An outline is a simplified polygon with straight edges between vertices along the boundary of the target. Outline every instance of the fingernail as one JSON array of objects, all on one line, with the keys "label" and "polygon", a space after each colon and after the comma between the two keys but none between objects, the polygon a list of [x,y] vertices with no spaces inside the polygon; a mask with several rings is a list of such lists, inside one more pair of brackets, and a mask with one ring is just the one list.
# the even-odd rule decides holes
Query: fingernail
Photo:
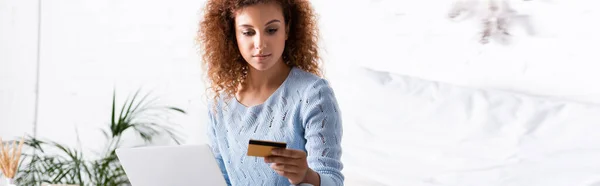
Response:
[{"label": "fingernail", "polygon": [[278,155],[278,150],[272,150],[272,152],[271,153],[275,155]]}]

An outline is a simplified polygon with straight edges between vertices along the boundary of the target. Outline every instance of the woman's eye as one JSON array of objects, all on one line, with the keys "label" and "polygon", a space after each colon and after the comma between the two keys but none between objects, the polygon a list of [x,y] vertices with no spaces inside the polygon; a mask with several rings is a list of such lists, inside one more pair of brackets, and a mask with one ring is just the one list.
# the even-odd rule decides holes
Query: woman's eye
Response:
[{"label": "woman's eye", "polygon": [[241,33],[246,36],[250,36],[254,34],[254,32],[250,31],[245,31]]},{"label": "woman's eye", "polygon": [[271,34],[275,33],[278,29],[268,29],[267,32]]}]

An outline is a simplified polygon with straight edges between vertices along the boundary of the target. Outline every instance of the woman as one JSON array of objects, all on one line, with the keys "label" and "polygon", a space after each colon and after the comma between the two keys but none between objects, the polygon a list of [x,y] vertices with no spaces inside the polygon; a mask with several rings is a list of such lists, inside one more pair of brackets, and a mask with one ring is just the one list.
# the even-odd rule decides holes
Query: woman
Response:
[{"label": "woman", "polygon": [[[198,35],[198,41],[201,45],[203,64],[210,82],[210,87],[214,96],[209,111],[208,135],[211,147],[226,180],[229,185],[274,185],[311,184],[316,186],[343,185],[344,177],[341,172],[343,165],[340,160],[342,128],[338,106],[334,94],[327,81],[320,77],[321,73],[317,44],[317,24],[311,6],[307,0],[208,0]],[[274,141],[287,143],[287,147],[273,150],[271,156],[261,158],[247,155],[249,139]]]}]

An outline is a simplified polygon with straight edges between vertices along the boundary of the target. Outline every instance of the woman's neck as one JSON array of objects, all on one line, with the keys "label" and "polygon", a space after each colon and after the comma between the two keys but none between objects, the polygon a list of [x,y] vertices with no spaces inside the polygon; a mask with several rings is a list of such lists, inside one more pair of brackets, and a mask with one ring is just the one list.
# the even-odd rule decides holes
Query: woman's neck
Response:
[{"label": "woman's neck", "polygon": [[270,89],[277,88],[283,83],[289,74],[291,68],[282,61],[278,61],[274,66],[269,69],[262,71],[257,70],[251,67],[249,67],[247,79],[245,81],[244,89],[249,90],[266,90]]}]

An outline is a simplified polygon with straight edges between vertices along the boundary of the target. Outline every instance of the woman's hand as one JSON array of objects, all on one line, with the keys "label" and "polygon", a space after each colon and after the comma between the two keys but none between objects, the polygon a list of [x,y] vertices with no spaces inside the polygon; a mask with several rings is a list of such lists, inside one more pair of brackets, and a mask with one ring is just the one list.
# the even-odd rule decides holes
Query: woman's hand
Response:
[{"label": "woman's hand", "polygon": [[265,157],[265,163],[272,163],[270,167],[274,170],[280,175],[288,178],[290,183],[295,185],[301,183],[309,183],[313,185],[318,186],[320,182],[320,179],[318,174],[308,167],[307,158],[306,152],[299,150],[278,148],[273,150],[271,156]]}]

